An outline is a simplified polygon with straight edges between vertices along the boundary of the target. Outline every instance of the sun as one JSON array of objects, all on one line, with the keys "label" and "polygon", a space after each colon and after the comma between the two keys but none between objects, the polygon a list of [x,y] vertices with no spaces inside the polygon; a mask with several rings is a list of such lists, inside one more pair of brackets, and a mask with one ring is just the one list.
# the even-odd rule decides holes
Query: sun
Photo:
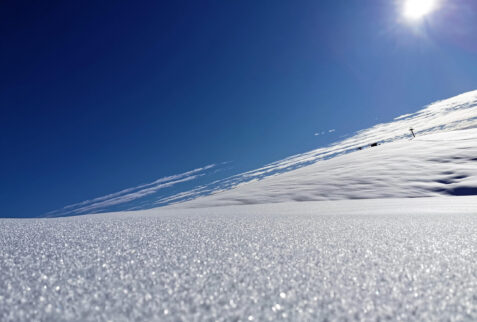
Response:
[{"label": "sun", "polygon": [[411,20],[415,20],[420,19],[427,15],[436,9],[437,5],[436,0],[405,0],[403,13],[405,17]]}]

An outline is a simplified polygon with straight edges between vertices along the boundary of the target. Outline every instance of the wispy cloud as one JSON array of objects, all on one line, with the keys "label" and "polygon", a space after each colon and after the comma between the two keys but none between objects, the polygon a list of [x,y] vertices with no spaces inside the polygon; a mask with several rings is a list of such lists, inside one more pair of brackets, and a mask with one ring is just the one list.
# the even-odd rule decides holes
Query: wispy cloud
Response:
[{"label": "wispy cloud", "polygon": [[133,201],[155,193],[162,189],[171,187],[177,184],[193,180],[204,175],[206,171],[215,167],[216,167],[215,163],[204,167],[199,168],[179,174],[165,177],[158,179],[152,182],[125,189],[114,193],[66,206],[61,209],[49,212],[46,216],[77,215],[75,214],[93,213],[105,209],[108,207]]}]

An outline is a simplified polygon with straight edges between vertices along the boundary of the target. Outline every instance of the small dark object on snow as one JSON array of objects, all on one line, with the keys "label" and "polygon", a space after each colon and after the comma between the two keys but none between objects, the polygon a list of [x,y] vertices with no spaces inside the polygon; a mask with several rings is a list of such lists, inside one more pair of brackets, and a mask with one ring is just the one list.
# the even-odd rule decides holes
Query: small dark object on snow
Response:
[{"label": "small dark object on snow", "polygon": [[362,150],[362,147],[358,147],[358,150]]},{"label": "small dark object on snow", "polygon": [[371,144],[370,143],[370,147],[374,147],[378,146],[378,143],[376,142]]},{"label": "small dark object on snow", "polygon": [[415,138],[414,129],[412,128],[410,128],[410,130],[414,138]]}]

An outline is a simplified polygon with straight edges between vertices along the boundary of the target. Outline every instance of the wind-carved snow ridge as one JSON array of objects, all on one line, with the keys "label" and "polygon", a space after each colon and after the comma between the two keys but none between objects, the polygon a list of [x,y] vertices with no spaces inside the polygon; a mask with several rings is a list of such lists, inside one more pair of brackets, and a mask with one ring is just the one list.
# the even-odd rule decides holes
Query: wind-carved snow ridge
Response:
[{"label": "wind-carved snow ridge", "polygon": [[[258,169],[213,182],[209,184],[155,201],[156,205],[171,204],[191,200],[201,196],[213,194],[211,198],[205,199],[201,198],[195,203],[190,201],[189,205],[212,205],[270,202],[351,198],[366,198],[395,196],[418,197],[440,194],[458,194],[449,187],[422,187],[426,176],[439,175],[437,170],[432,173],[424,172],[414,173],[414,177],[422,174],[419,184],[408,189],[405,180],[410,178],[404,174],[409,174],[408,167],[414,167],[414,162],[418,164],[416,169],[423,167],[447,168],[441,171],[455,172],[442,165],[437,167],[435,162],[421,162],[412,158],[403,163],[399,158],[406,158],[406,154],[419,154],[423,159],[437,152],[434,148],[443,147],[439,152],[445,160],[451,153],[462,154],[467,148],[467,156],[470,160],[475,153],[475,145],[469,142],[455,142],[445,147],[439,144],[426,144],[421,138],[428,135],[472,128],[477,126],[477,91],[472,91],[452,98],[436,102],[415,113],[403,115],[388,123],[378,124],[370,128],[357,132],[354,136],[328,146],[286,158]],[[342,167],[330,169],[321,162],[368,146],[373,143],[393,143],[405,142],[403,146],[382,146],[372,154],[353,154],[353,160],[346,159],[347,164],[340,162]],[[412,137],[409,128],[413,128],[418,139],[414,141],[412,146],[407,144]],[[379,189],[383,185],[390,185],[399,183],[399,189]],[[393,161],[379,160],[391,156],[395,158],[396,165],[391,167]],[[374,168],[383,170],[373,174]],[[403,180],[395,180],[394,176],[400,176]],[[477,168],[476,162],[470,162],[472,166]],[[348,177],[343,177],[340,173],[348,173]],[[467,173],[464,178],[474,178]],[[472,188],[461,191],[473,192]],[[297,173],[300,168],[308,169]],[[380,183],[379,177],[387,183]],[[365,178],[375,178],[367,182]],[[279,174],[280,178],[272,179]],[[378,184],[374,188],[370,184]],[[365,167],[360,169],[359,164]],[[352,193],[353,188],[358,190]],[[349,170],[354,167],[356,171]],[[280,185],[275,185],[280,180]]]}]

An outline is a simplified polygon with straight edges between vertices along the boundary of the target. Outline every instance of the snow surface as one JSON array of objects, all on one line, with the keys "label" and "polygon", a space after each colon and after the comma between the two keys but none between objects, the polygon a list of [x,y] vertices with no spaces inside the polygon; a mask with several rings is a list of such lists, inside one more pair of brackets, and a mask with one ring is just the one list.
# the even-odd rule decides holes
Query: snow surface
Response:
[{"label": "snow surface", "polygon": [[[371,144],[377,142],[382,143],[401,142],[409,140],[412,136],[409,129],[413,128],[418,138],[428,135],[473,128],[477,128],[477,90],[476,90],[430,104],[417,112],[396,117],[392,122],[378,124],[370,128],[359,131],[350,137],[326,147],[322,147],[305,153],[295,155],[269,164],[261,168],[243,173],[183,192],[156,200],[153,205],[164,205],[194,199],[201,196],[219,193],[269,177],[288,172],[332,158],[355,151],[359,148],[366,148]],[[227,201],[218,201],[218,204],[248,203],[247,202]],[[431,194],[427,193],[418,193],[413,196],[423,197]],[[321,200],[315,196],[312,200]],[[334,194],[333,199],[339,197]],[[309,193],[305,198],[310,198]],[[272,198],[277,200],[276,195]],[[428,147],[433,146],[429,143]],[[348,197],[344,194],[343,198]],[[257,202],[256,198],[253,202]]]},{"label": "snow surface", "polygon": [[[232,176],[212,181],[212,178],[221,178],[213,173],[220,172],[226,163],[210,165],[180,174],[173,175],[107,195],[67,206],[50,212],[47,216],[61,216],[125,210],[134,210],[151,208],[186,201],[202,196],[219,193],[246,184],[320,162],[341,155],[356,151],[358,147],[366,148],[372,143],[376,142],[388,144],[392,142],[407,142],[412,136],[409,130],[412,126],[419,140],[427,135],[473,128],[477,128],[477,90],[433,103],[414,113],[404,115],[397,117],[391,122],[378,124],[370,128],[362,130],[343,140],[336,142],[331,145],[293,156],[274,162],[257,169]],[[398,191],[400,196],[406,196],[410,194],[421,197],[435,194],[437,187],[429,189],[413,189],[412,193]],[[327,199],[322,195],[316,197],[316,192],[301,194],[292,198],[302,198],[306,200],[316,200]],[[199,179],[210,179],[209,183],[196,186],[192,189],[180,188],[185,183],[194,184]],[[293,199],[267,195],[262,200],[254,198],[251,202],[288,200]],[[357,197],[348,193],[340,195],[335,188],[331,195],[331,199]],[[458,190],[454,192],[447,187],[441,194],[469,193],[470,190]],[[218,200],[218,204],[248,203],[248,200],[238,202],[229,200]],[[357,183],[355,178],[350,182],[353,187],[361,187],[364,182]],[[433,144],[428,142],[425,147],[427,152],[433,152],[431,148]],[[338,185],[344,186],[349,183],[339,181]],[[350,163],[350,166],[359,168],[359,165]],[[387,189],[392,196],[395,191]],[[323,188],[315,185],[314,190]],[[378,194],[366,197],[380,197]],[[337,180],[333,180],[329,183],[336,184]],[[413,149],[401,152],[413,152]],[[179,193],[172,193],[178,189]],[[374,188],[369,185],[365,188]],[[366,194],[362,193],[359,197]]]},{"label": "snow surface", "polygon": [[167,321],[233,321],[300,320],[304,321],[389,319],[422,321],[455,320],[475,321],[477,317],[477,197],[449,197],[441,198],[350,200],[236,206],[193,209],[157,209],[137,212],[44,219],[0,219],[0,321],[59,321],[64,320],[87,321],[99,320],[122,321],[162,320]]},{"label": "snow surface", "polygon": [[224,205],[270,203],[296,201],[309,201],[347,199],[423,197],[454,195],[477,195],[477,128],[451,131],[419,136],[415,139],[386,143],[376,147],[361,150],[318,162],[301,168],[237,186],[236,188],[193,200],[177,206],[182,207],[206,207]]},{"label": "snow surface", "polygon": [[[418,112],[400,117],[391,123],[378,125],[332,146],[291,157],[220,183],[214,194],[179,204],[147,210],[61,218],[25,219],[0,219],[0,321],[104,321],[136,321],[153,320],[176,321],[240,321],[295,320],[306,321],[348,320],[477,321],[477,90],[433,104]],[[202,174],[205,167],[72,206],[75,211],[94,210],[98,204],[130,198],[152,191],[165,184]],[[199,195],[210,188],[206,187],[168,198],[175,201]],[[358,151],[356,148],[379,140],[383,145]],[[412,125],[418,137],[411,141],[405,133]]]}]

